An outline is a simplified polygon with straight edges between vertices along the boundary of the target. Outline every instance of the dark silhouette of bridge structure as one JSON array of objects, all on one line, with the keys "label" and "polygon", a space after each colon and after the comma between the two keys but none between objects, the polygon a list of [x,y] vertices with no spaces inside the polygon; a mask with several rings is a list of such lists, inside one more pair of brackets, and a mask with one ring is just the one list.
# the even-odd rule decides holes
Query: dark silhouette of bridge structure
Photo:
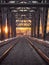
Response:
[{"label": "dark silhouette of bridge structure", "polygon": [[[41,20],[42,28],[42,38],[45,39],[46,37],[47,23],[48,15],[49,1],[49,0],[0,0],[0,27],[1,31],[0,36],[0,40],[6,39],[5,29],[6,23],[7,20],[8,33],[8,37],[6,38],[10,38],[10,34],[12,38],[13,37],[17,36],[16,33],[16,28],[19,27],[30,27],[31,29],[31,35],[32,37],[36,37],[39,38],[40,36],[40,22]],[[31,24],[29,21],[27,24],[27,21],[26,24],[26,25],[29,24],[29,26],[25,26],[23,25],[22,26],[18,25],[22,23],[23,24],[25,23],[25,22],[20,22],[20,20],[31,20]],[[19,22],[16,22],[16,20],[19,20]],[[11,35],[10,33],[11,30]]]}]

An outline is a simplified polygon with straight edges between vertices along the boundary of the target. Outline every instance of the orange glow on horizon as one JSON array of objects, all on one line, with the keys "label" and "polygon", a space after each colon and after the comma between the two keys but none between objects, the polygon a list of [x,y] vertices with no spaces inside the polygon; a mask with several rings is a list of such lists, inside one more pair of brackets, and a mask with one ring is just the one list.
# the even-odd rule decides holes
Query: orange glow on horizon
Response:
[{"label": "orange glow on horizon", "polygon": [[1,25],[0,27],[0,35],[1,33]]},{"label": "orange glow on horizon", "polygon": [[4,31],[5,31],[5,34],[8,34],[8,28],[7,24],[7,20],[6,18],[6,23]]},{"label": "orange glow on horizon", "polygon": [[31,28],[25,27],[27,28],[23,27],[25,28],[20,27],[22,28],[16,28],[16,32],[19,33],[23,33],[25,35],[30,35],[31,33],[30,34]]},{"label": "orange glow on horizon", "polygon": [[20,31],[25,32],[26,30],[30,30],[32,29],[27,27],[25,28],[21,28],[23,27],[19,28],[16,28],[16,30],[22,30]]},{"label": "orange glow on horizon", "polygon": [[[22,22],[20,23],[19,24],[20,27],[19,28],[16,28],[16,33],[19,33],[24,35],[31,34],[30,31],[31,33],[31,28],[29,27],[30,28],[26,27],[31,25],[29,23],[25,23],[27,22],[30,22],[31,24],[31,20],[16,20],[16,22]],[[21,27],[22,26],[27,26],[25,27]],[[23,22],[25,22],[24,25]]]},{"label": "orange glow on horizon", "polygon": [[6,35],[8,32],[8,28],[9,27],[5,26],[5,31]]}]

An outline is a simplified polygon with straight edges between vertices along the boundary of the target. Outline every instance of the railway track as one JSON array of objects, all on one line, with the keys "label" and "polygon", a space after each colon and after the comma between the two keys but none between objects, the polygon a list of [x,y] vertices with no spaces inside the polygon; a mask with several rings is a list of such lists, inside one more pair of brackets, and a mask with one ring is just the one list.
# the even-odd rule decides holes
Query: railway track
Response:
[{"label": "railway track", "polygon": [[41,44],[48,48],[49,48],[49,43],[42,41],[36,39],[32,37],[27,37],[29,38],[35,42],[35,41],[39,44]]},{"label": "railway track", "polygon": [[31,38],[27,37],[29,39],[33,42],[32,43],[40,49],[41,49],[44,54],[45,52],[45,56],[46,54],[49,58],[49,44],[44,43],[40,42],[36,42],[33,38],[29,37]]},{"label": "railway track", "polygon": [[34,45],[30,39],[26,38],[25,38],[31,46],[32,47],[36,50],[36,51],[41,57],[47,64],[48,65],[49,65],[49,57],[46,56],[38,47]]},{"label": "railway track", "polygon": [[[24,65],[49,65],[49,58],[40,49],[32,43],[32,41],[26,37],[20,37],[20,38],[18,38],[17,40],[15,39],[15,41],[12,41],[12,43],[14,43],[14,44],[10,45],[8,49],[6,49],[6,51],[5,50],[3,54],[0,56],[0,63],[1,65],[8,65],[8,64],[11,65],[12,63],[13,65],[23,65],[24,64]],[[18,43],[18,44],[17,43]],[[16,44],[17,44],[17,45]],[[2,62],[3,61],[3,62]]]},{"label": "railway track", "polygon": [[10,39],[6,41],[6,39],[4,42],[0,43],[0,48],[5,45],[9,43],[15,39],[16,38],[18,37],[16,37],[11,39]]},{"label": "railway track", "polygon": [[[0,63],[4,60],[9,53],[16,44],[17,42],[18,44],[19,39],[16,40],[16,38],[12,40],[11,39],[10,44],[12,42],[13,43],[15,44],[10,45],[8,49],[5,50],[7,51],[3,51],[5,52],[0,56]],[[14,41],[15,42],[13,42],[13,41]],[[8,43],[9,43],[10,42],[8,42]]]}]

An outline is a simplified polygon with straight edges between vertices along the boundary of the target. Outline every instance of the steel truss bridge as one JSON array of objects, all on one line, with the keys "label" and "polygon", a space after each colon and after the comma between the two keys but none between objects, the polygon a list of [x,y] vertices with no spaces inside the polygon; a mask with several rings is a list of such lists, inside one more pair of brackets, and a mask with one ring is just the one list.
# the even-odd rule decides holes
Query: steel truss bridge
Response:
[{"label": "steel truss bridge", "polygon": [[[5,29],[6,22],[7,20],[8,32],[8,38],[10,38],[10,30],[12,32],[11,36],[14,37],[16,36],[16,27],[31,27],[31,36],[33,36],[39,38],[40,30],[40,19],[41,21],[42,27],[42,31],[43,35],[42,36],[44,40],[46,37],[46,32],[47,24],[48,12],[49,4],[49,0],[0,0],[0,29],[1,27],[0,39],[5,39],[6,37],[4,27]],[[31,20],[31,22],[24,22],[24,20]],[[23,22],[20,21],[21,20],[23,20]],[[20,25],[21,23],[22,25],[23,26]],[[26,25],[26,26],[24,25],[25,23]],[[18,19],[19,21],[17,22]],[[27,25],[27,24],[28,24],[29,25]],[[37,31],[37,32],[36,33],[36,31]]]}]

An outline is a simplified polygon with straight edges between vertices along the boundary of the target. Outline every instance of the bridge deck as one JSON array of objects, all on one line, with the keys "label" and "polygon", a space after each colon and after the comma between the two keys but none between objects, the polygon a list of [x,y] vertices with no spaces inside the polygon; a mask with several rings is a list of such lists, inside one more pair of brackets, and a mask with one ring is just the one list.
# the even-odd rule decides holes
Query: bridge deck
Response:
[{"label": "bridge deck", "polygon": [[[45,60],[42,59],[42,57],[38,54],[36,50],[29,44],[29,41],[26,39],[26,37],[18,37],[18,38],[16,38],[13,40],[9,42],[9,40],[5,42],[9,42],[8,44],[2,46],[2,47],[0,47],[0,58],[2,55],[10,46],[15,44],[15,46],[10,51],[6,57],[5,56],[1,63],[0,63],[0,65],[47,65],[47,62],[45,62]],[[37,42],[30,39],[32,43],[33,44],[38,47],[43,52],[49,57],[49,51],[48,51],[49,50],[49,47],[46,47],[42,44],[37,43]],[[19,41],[17,42],[17,40]],[[19,40],[18,39],[19,39]],[[3,43],[4,43],[4,42]],[[47,45],[46,45],[47,46]],[[47,53],[48,52],[48,53]]]}]

